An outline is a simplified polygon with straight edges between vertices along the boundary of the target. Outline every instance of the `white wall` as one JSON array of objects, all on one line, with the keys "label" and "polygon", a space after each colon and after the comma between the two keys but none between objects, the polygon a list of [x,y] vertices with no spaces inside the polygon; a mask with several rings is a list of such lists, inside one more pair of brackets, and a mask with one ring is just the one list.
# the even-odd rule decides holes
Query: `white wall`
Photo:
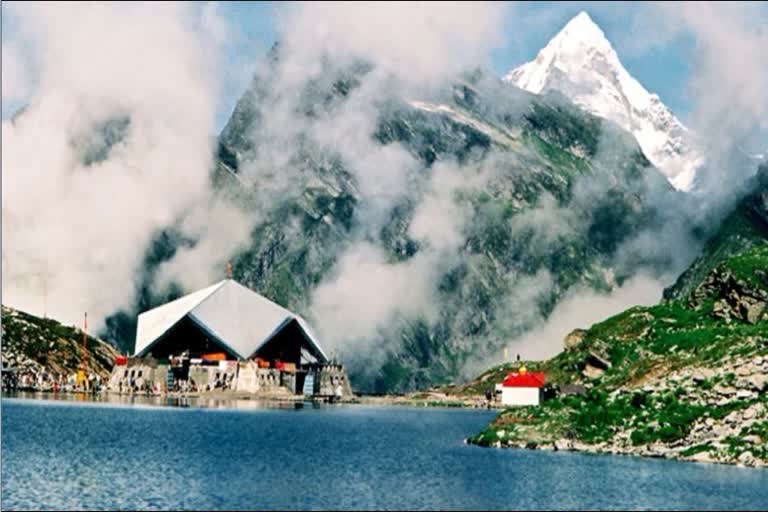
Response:
[{"label": "white wall", "polygon": [[539,405],[540,401],[540,389],[531,387],[503,387],[501,400],[503,405]]}]

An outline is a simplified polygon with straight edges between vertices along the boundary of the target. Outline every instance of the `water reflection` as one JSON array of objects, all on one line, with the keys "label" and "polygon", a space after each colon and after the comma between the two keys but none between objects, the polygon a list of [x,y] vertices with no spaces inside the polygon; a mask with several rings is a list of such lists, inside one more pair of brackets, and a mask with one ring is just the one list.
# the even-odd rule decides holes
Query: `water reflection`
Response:
[{"label": "water reflection", "polygon": [[155,396],[133,395],[74,393],[54,393],[21,391],[13,393],[3,393],[3,399],[16,399],[90,403],[97,404],[120,406],[147,406],[189,408],[246,410],[271,409],[292,409],[319,408],[324,407],[319,403],[311,401],[293,400],[271,400],[237,397],[183,396]]}]

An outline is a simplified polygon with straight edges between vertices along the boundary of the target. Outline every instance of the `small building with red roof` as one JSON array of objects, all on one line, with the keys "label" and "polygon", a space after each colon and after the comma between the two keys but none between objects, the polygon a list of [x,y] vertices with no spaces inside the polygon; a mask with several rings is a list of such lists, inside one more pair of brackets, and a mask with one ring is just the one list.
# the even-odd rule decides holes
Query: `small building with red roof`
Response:
[{"label": "small building with red roof", "polygon": [[501,403],[508,406],[520,406],[539,405],[543,399],[543,389],[546,381],[544,372],[528,372],[524,366],[521,366],[517,372],[509,373],[501,385]]}]

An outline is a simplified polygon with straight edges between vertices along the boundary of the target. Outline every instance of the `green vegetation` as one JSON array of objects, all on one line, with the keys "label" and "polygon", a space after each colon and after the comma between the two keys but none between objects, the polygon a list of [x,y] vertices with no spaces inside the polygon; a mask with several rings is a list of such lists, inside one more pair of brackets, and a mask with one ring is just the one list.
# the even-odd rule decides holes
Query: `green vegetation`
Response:
[{"label": "green vegetation", "polygon": [[[768,314],[753,323],[737,318],[726,321],[713,310],[715,302],[732,293],[724,284],[702,279],[705,290],[696,293],[707,298],[694,304],[686,300],[676,300],[649,307],[634,307],[594,325],[580,334],[580,341],[549,361],[525,363],[531,371],[545,371],[548,382],[558,385],[582,383],[586,391],[579,395],[560,395],[535,408],[527,407],[504,410],[487,428],[469,440],[480,445],[510,444],[517,446],[553,443],[560,438],[590,445],[615,442],[621,432],[626,446],[640,448],[660,443],[665,446],[674,446],[690,437],[694,424],[704,421],[722,423],[728,416],[750,408],[767,412],[768,396],[765,392],[735,396],[742,374],[723,368],[723,362],[768,359]],[[761,420],[741,430],[740,435],[727,437],[717,447],[708,442],[681,448],[679,456],[688,457],[710,450],[723,460],[735,460],[747,451],[765,461],[768,436],[768,422]],[[724,260],[712,270],[716,276],[735,274],[744,293],[761,296],[760,290],[768,290],[768,283],[763,273],[768,267],[768,245],[758,245]],[[468,384],[443,389],[447,393],[461,395],[477,394],[501,380],[518,364],[492,368]],[[692,379],[689,371],[687,380],[666,381],[666,376],[691,368],[710,368],[711,376]],[[718,398],[717,389],[730,389],[727,399]]]},{"label": "green vegetation", "polygon": [[[754,247],[759,246],[765,247],[768,242],[768,220],[757,213],[753,203],[759,200],[759,193],[755,193],[740,203],[735,210],[726,217],[713,237],[706,244],[701,254],[693,263],[678,279],[674,285],[664,291],[664,295],[666,300],[675,300],[687,297],[704,279],[706,275],[726,260],[742,255]],[[748,276],[751,281],[755,276],[749,269],[766,269],[765,249],[744,262],[746,266],[743,272],[739,269],[739,275]],[[768,170],[764,167],[762,172],[768,176]],[[741,267],[740,263],[735,263],[736,267]]]},{"label": "green vegetation", "polygon": [[[26,360],[31,360],[47,368],[53,373],[70,374],[80,368],[82,360],[83,331],[78,328],[64,325],[54,320],[39,317],[3,306],[2,311],[2,326],[3,358],[4,364],[12,365],[19,364]],[[114,363],[114,359],[119,353],[111,346],[91,336],[86,336],[87,367],[104,377],[108,375]]]},{"label": "green vegetation", "polygon": [[737,279],[743,280],[750,286],[757,289],[768,288],[768,243],[764,243],[756,246],[752,249],[736,255],[730,258],[726,261],[724,267],[733,272]]}]

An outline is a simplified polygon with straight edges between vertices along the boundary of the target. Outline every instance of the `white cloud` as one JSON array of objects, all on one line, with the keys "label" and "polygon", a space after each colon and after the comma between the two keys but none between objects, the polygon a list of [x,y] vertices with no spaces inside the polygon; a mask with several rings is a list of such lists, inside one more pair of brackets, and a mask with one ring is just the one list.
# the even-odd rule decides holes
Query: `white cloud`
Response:
[{"label": "white cloud", "polygon": [[[508,346],[510,358],[517,354],[526,360],[536,360],[549,358],[562,351],[565,336],[576,328],[587,328],[593,324],[602,321],[631,307],[638,305],[654,305],[660,300],[663,287],[657,280],[643,276],[636,276],[625,283],[610,294],[606,294],[583,288],[571,290],[559,303],[543,325],[530,331],[520,339],[510,342]],[[490,365],[503,363],[500,356],[496,361],[487,363]]]},{"label": "white cloud", "polygon": [[489,50],[501,43],[503,19],[510,6],[500,2],[304,2],[294,8],[286,10],[281,18],[285,43],[293,54],[304,58],[295,63],[294,71],[300,76],[311,72],[318,63],[317,56],[325,53],[340,58],[366,58],[376,63],[378,67],[387,72],[395,71],[405,79],[412,79],[417,83],[443,78],[471,67],[486,64]]},{"label": "white cloud", "polygon": [[[107,314],[132,304],[136,276],[152,233],[174,222],[208,199],[208,175],[211,163],[213,124],[217,86],[211,34],[192,30],[197,14],[186,4],[69,3],[65,4],[13,4],[14,13],[33,52],[29,57],[39,63],[39,85],[25,114],[14,123],[3,122],[3,205],[3,303],[42,314],[43,280],[47,287],[49,315],[66,322],[77,322],[87,309],[97,330]],[[86,139],[98,144],[95,128],[108,120],[126,116],[130,118],[126,139],[112,149],[106,160],[85,167],[80,148],[74,141]]]}]

